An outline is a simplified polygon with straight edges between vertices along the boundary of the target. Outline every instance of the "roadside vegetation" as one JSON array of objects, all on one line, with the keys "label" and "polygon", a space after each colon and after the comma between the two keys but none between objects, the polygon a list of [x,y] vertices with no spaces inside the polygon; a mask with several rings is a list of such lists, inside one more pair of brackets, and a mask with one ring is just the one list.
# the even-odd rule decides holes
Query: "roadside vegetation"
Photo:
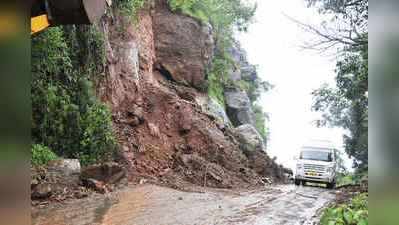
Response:
[{"label": "roadside vegetation", "polygon": [[[31,85],[32,107],[32,122],[31,131],[32,139],[31,160],[33,165],[41,165],[59,157],[66,158],[79,158],[83,166],[113,159],[117,145],[112,126],[111,113],[110,109],[96,98],[95,87],[104,77],[104,70],[106,61],[105,57],[104,36],[98,25],[82,25],[78,26],[70,25],[50,28],[32,37],[31,46],[31,68],[32,80]],[[145,0],[120,0],[115,2],[117,9],[127,16],[135,16],[137,12],[144,4]]]},{"label": "roadside vegetation", "polygon": [[339,205],[325,210],[322,216],[320,224],[323,225],[368,225],[368,193],[364,193],[358,195],[352,199],[349,203]]},{"label": "roadside vegetation", "polygon": [[322,119],[317,121],[319,126],[334,126],[343,128],[349,133],[344,136],[345,151],[354,161],[353,167],[360,173],[368,170],[368,0],[353,0],[345,1],[335,0],[331,1],[319,0],[306,0],[310,7],[316,7],[320,13],[326,16],[326,21],[320,26],[309,25],[298,22],[304,29],[318,36],[318,41],[306,45],[307,48],[319,51],[323,53],[327,51],[336,51],[337,62],[336,67],[336,86],[330,86],[326,84],[313,92],[314,98],[313,110],[322,113]]},{"label": "roadside vegetation", "polygon": [[[326,16],[326,20],[319,26],[306,24],[296,21],[302,28],[318,37],[318,41],[304,44],[307,49],[317,50],[321,53],[335,51],[337,60],[336,69],[335,86],[325,84],[313,92],[314,99],[313,110],[322,114],[322,119],[316,122],[318,126],[324,126],[341,127],[347,131],[347,135],[344,135],[344,143],[345,151],[353,161],[354,174],[343,170],[339,171],[338,186],[351,185],[358,185],[362,182],[367,181],[368,173],[368,0],[350,0],[346,1],[336,0],[305,0],[309,7],[316,7],[319,13]],[[363,193],[351,199],[349,203],[336,206],[326,209],[321,220],[321,225],[368,225],[368,193]]]}]

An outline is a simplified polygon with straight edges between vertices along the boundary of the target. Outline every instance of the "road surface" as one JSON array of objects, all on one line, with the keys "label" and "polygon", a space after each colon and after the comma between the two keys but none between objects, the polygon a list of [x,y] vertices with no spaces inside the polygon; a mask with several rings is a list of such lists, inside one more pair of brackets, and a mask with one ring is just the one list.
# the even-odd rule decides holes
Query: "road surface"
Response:
[{"label": "road surface", "polygon": [[250,191],[236,192],[225,190],[208,190],[203,193],[184,192],[154,185],[148,184],[130,188],[114,196],[99,196],[73,202],[66,206],[49,209],[33,214],[33,224],[40,225],[292,225],[313,224],[312,219],[319,210],[334,199],[334,191],[315,187],[298,187],[291,185],[274,186]]}]

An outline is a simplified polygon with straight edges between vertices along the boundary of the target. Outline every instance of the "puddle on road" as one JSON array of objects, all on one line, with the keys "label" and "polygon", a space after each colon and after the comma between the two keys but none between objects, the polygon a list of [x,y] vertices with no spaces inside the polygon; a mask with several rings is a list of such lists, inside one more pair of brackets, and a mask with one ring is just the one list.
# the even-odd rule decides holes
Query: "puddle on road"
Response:
[{"label": "puddle on road", "polygon": [[[41,216],[41,221],[32,224],[41,225],[176,225],[206,225],[210,224],[227,225],[233,224],[242,225],[300,225],[311,219],[317,211],[334,198],[328,190],[311,187],[296,187],[292,185],[276,186],[272,188],[234,194],[209,190],[205,193],[195,193],[183,192],[172,189],[151,185],[144,185],[128,189],[120,193],[114,198],[106,198],[82,201],[69,205],[62,209],[47,212]],[[304,194],[318,197],[316,199],[303,197]]]}]

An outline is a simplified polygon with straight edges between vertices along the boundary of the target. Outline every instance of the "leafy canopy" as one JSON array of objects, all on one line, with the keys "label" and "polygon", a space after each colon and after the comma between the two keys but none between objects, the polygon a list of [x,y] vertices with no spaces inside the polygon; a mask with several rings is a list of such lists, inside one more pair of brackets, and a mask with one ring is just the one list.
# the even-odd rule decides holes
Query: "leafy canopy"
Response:
[{"label": "leafy canopy", "polygon": [[368,9],[368,0],[350,0],[346,1],[336,0],[306,0],[310,6],[318,7],[319,11],[324,14],[330,14],[335,15],[334,19],[329,23],[342,24],[334,33],[327,34],[322,30],[316,30],[318,35],[323,39],[322,44],[330,43],[339,43],[343,45],[337,56],[335,87],[324,85],[313,92],[314,100],[312,109],[322,113],[322,119],[318,121],[318,126],[334,126],[341,127],[348,131],[348,134],[344,136],[345,152],[354,159],[354,167],[360,172],[368,170],[368,33],[367,29]]}]

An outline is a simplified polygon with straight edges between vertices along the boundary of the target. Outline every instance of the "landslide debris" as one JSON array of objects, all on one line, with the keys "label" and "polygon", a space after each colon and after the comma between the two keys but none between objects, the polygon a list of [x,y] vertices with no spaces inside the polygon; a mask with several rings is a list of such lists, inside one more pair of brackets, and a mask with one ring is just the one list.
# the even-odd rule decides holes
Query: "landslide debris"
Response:
[{"label": "landslide debris", "polygon": [[[248,138],[241,138],[240,128],[234,129],[233,125],[238,126],[242,125],[252,131],[255,130],[255,120],[247,94],[243,91],[233,90],[226,93],[227,111],[201,90],[206,81],[206,72],[210,66],[215,46],[210,25],[201,22],[194,18],[171,11],[166,0],[157,0],[151,10],[142,10],[139,15],[138,25],[127,25],[127,35],[120,37],[117,26],[127,23],[122,17],[105,18],[107,55],[107,78],[101,85],[99,93],[102,99],[112,107],[115,129],[122,149],[121,157],[128,170],[129,181],[141,182],[142,177],[171,185],[182,180],[196,185],[226,188],[262,184],[262,176],[275,181],[284,181],[283,169],[267,156],[261,135],[257,132],[249,134],[257,141],[257,146],[248,153]],[[247,79],[252,79],[248,71],[254,71],[246,68],[250,65],[246,62],[246,66],[240,74]],[[126,58],[127,54],[135,57]]]},{"label": "landslide debris", "polygon": [[[104,76],[96,85],[96,95],[111,108],[113,124],[119,147],[116,163],[95,165],[84,168],[79,168],[74,160],[65,160],[52,167],[32,167],[32,180],[31,187],[33,204],[41,204],[46,201],[61,201],[71,198],[83,198],[94,192],[105,193],[127,182],[140,183],[153,182],[179,188],[189,184],[217,188],[233,188],[253,186],[285,180],[284,169],[267,155],[265,141],[256,129],[256,122],[248,93],[232,87],[225,92],[226,106],[208,96],[205,91],[207,83],[207,72],[210,68],[216,46],[210,25],[188,16],[170,10],[166,0],[155,0],[154,5],[150,5],[139,12],[137,22],[133,22],[120,13],[117,8],[112,8],[103,18],[99,25],[103,32],[105,53]],[[245,54],[238,46],[232,57],[242,64],[242,68],[232,71],[236,81],[243,79],[257,79],[254,69],[244,60]]]}]

